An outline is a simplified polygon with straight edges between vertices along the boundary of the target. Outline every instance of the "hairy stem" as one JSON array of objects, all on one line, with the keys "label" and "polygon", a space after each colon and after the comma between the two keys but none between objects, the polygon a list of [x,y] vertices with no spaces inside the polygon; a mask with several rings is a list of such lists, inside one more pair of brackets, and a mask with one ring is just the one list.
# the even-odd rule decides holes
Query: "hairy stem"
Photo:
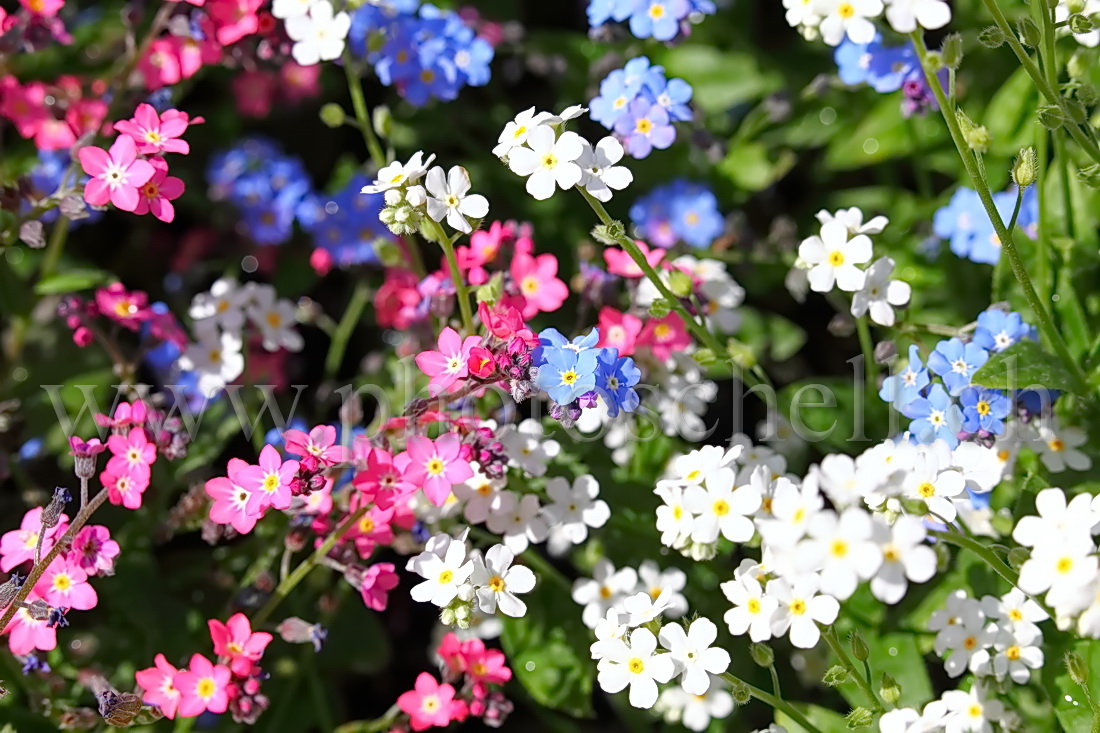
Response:
[{"label": "hairy stem", "polygon": [[856,666],[848,655],[836,632],[835,626],[829,626],[822,629],[822,636],[830,647],[868,702],[870,710],[876,714],[881,714],[885,709],[871,685]]},{"label": "hairy stem", "polygon": [[823,733],[791,704],[776,696],[752,685],[729,673],[724,673],[719,676],[732,686],[743,685],[752,697],[783,713],[805,729],[809,733]]},{"label": "hairy stem", "polygon": [[[929,535],[941,541],[969,551],[988,565],[991,569],[1012,586],[1018,588],[1019,577],[1017,573],[1000,559],[993,550],[977,540],[955,532],[949,531],[929,530]],[[1021,589],[1024,594],[1045,610],[1054,618],[1054,614],[1040,599]]]}]

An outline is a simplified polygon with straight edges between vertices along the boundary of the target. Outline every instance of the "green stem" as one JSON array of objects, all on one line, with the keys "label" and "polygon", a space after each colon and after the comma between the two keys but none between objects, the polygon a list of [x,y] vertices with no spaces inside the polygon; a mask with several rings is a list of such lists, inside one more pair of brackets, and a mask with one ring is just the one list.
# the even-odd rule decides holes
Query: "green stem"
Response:
[{"label": "green stem", "polygon": [[[993,17],[996,24],[1004,34],[1008,44],[1033,82],[1049,103],[1065,110],[1065,105],[1062,98],[1058,93],[1055,85],[1048,82],[1017,37],[1016,33],[997,4],[996,0],[981,0]],[[1100,149],[1094,141],[1084,134],[1080,126],[1072,122],[1067,122],[1065,128],[1087,155],[1100,164]],[[924,56],[923,43],[917,48],[921,49],[922,65]],[[933,91],[937,90],[939,85],[933,85]]]},{"label": "green stem", "polygon": [[263,607],[257,612],[252,621],[254,627],[259,627],[271,614],[282,601],[328,554],[342,538],[362,517],[369,509],[371,505],[366,504],[349,515],[344,519],[315,551],[312,555],[297,566],[286,578],[281,581]]},{"label": "green stem", "polygon": [[41,266],[38,277],[39,283],[54,274],[65,247],[70,226],[70,222],[67,218],[59,216],[53,228]]},{"label": "green stem", "polygon": [[881,714],[885,709],[868,680],[864,678],[860,671],[851,660],[837,634],[835,626],[823,627],[822,636],[833,651],[867,700],[872,713]]},{"label": "green stem", "polygon": [[326,379],[334,379],[343,361],[351,335],[362,316],[370,297],[370,291],[368,283],[364,280],[359,280],[356,284],[346,309],[333,334],[325,362],[325,373]]},{"label": "green stem", "polygon": [[[465,332],[467,336],[476,334],[473,322],[473,318],[469,298],[469,292],[462,274],[459,268],[453,243],[459,237],[458,233],[453,237],[447,237],[439,224],[435,222],[440,240],[440,244],[445,254],[452,281],[454,285]],[[431,221],[426,216],[425,221]]]},{"label": "green stem", "polygon": [[1076,229],[1074,217],[1071,182],[1071,168],[1072,162],[1067,156],[1064,136],[1057,130],[1052,137],[1054,143],[1055,157],[1057,161],[1060,173],[1060,182],[1063,195],[1064,214],[1063,218],[1067,236],[1071,239],[1076,239]]},{"label": "green stem", "polygon": [[752,685],[729,673],[724,673],[719,676],[732,686],[743,685],[752,697],[768,705],[774,709],[782,712],[801,726],[809,733],[823,733],[791,704],[780,698]]},{"label": "green stem", "polygon": [[777,699],[782,699],[781,687],[776,668],[774,664],[769,665],[769,670],[772,681],[774,694]]},{"label": "green stem", "polygon": [[[1038,200],[1038,232],[1036,240],[1035,281],[1036,291],[1041,302],[1045,303],[1049,301],[1050,292],[1048,287],[1050,266],[1049,259],[1050,245],[1050,214],[1049,197],[1047,193],[1047,180],[1049,161],[1049,147],[1050,133],[1040,125],[1036,125],[1035,138],[1037,167],[1035,184]],[[1023,190],[1019,190],[1017,208],[1022,200]],[[1010,225],[1009,230],[1014,232]]]},{"label": "green stem", "polygon": [[[988,565],[991,569],[1012,586],[1018,588],[1018,574],[997,556],[994,551],[977,540],[951,531],[928,530],[929,535],[941,541],[969,551]],[[1039,599],[1020,589],[1028,597],[1049,613],[1054,618],[1053,612]]]},{"label": "green stem", "polygon": [[348,47],[343,54],[343,65],[352,102],[352,107],[372,160],[376,167],[380,169],[386,165],[387,161],[379,140],[375,134],[362,87],[362,79],[355,71],[354,61]]},{"label": "green stem", "polygon": [[178,716],[173,727],[173,733],[189,733],[193,728],[194,724],[197,719],[196,717],[186,717]]},{"label": "green stem", "polygon": [[1086,377],[1081,367],[1073,357],[1057,329],[1049,312],[1038,296],[1010,232],[1006,229],[993,200],[987,181],[981,174],[964,138],[955,108],[950,106],[935,74],[928,66],[928,54],[921,31],[910,34],[917,51],[929,86],[934,94],[967,173],[969,174],[1001,243],[1004,252],[1031,308],[1037,318],[1039,327],[1073,378],[1073,389],[1080,392],[1086,391]]},{"label": "green stem", "polygon": [[379,718],[372,720],[355,721],[343,724],[335,729],[335,733],[378,733],[385,730],[391,726],[400,714],[400,710],[396,704]]},{"label": "green stem", "polygon": [[865,364],[865,391],[870,395],[877,391],[877,369],[874,357],[874,347],[869,325],[868,317],[864,315],[857,319],[857,329],[859,341]]}]

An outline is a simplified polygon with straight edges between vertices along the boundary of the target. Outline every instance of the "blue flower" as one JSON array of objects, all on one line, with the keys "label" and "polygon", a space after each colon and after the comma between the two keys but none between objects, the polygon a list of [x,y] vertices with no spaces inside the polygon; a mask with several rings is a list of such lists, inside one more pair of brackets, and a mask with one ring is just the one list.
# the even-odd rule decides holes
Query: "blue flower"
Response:
[{"label": "blue flower", "polygon": [[[599,340],[599,329],[593,328],[588,334],[575,337],[571,342],[556,329],[550,327],[540,332],[538,336],[541,347],[561,349],[569,349],[579,352],[594,348]],[[536,355],[534,360],[538,360]]]},{"label": "blue flower", "polygon": [[904,413],[913,419],[909,427],[910,435],[920,443],[929,444],[938,439],[945,440],[952,449],[959,444],[958,434],[962,424],[962,412],[939,383],[933,385],[928,397],[919,397],[910,403]]},{"label": "blue flower", "polygon": [[719,210],[717,198],[705,185],[689,182],[682,179],[675,179],[670,183],[655,189],[632,206],[629,213],[640,238],[644,239],[652,246],[668,248],[681,241],[698,248],[706,248],[721,234],[725,225],[724,218]]},{"label": "blue flower", "polygon": [[959,401],[963,409],[963,429],[972,433],[982,430],[996,435],[1003,432],[1004,426],[1003,421],[1009,414],[1011,407],[1011,403],[1005,394],[999,390],[976,387],[967,387],[961,392]]},{"label": "blue flower", "polygon": [[652,38],[662,41],[670,41],[680,32],[680,21],[687,16],[691,9],[687,0],[636,0],[629,22],[629,27],[634,36],[641,39]]},{"label": "blue flower", "polygon": [[1026,339],[1034,340],[1037,336],[1036,329],[1023,321],[1022,316],[1017,312],[1005,312],[994,307],[978,315],[976,328],[973,335],[973,342],[992,352],[998,352],[1003,351],[1018,341]]},{"label": "blue flower", "polygon": [[598,27],[610,21],[622,22],[629,18],[634,5],[634,0],[590,0],[587,9],[587,14],[589,22],[592,27]]},{"label": "blue flower", "polygon": [[693,97],[693,87],[682,79],[674,78],[669,80],[663,89],[654,92],[657,104],[666,109],[671,120],[676,121],[691,121],[694,115],[688,103]]},{"label": "blue flower", "polygon": [[866,82],[879,93],[890,93],[901,89],[905,82],[914,79],[924,81],[924,72],[920,65],[915,49],[912,44],[896,47],[886,47],[876,44],[869,49],[869,55]]},{"label": "blue flower", "polygon": [[568,405],[585,393],[595,388],[598,350],[590,349],[580,352],[567,349],[553,349],[545,352],[534,382],[536,386],[545,391],[554,402],[560,405]]},{"label": "blue flower", "polygon": [[872,56],[870,49],[878,46],[882,38],[877,33],[875,38],[870,43],[862,44],[853,43],[846,35],[844,39],[834,50],[834,60],[837,65],[839,77],[844,84],[854,86],[867,82],[868,72]]},{"label": "blue flower", "polygon": [[959,338],[952,339],[939,342],[928,360],[928,365],[931,370],[942,378],[944,383],[951,394],[956,396],[970,384],[973,373],[989,359],[989,352],[976,343],[972,342],[964,344]]},{"label": "blue flower", "polygon": [[886,378],[879,392],[880,398],[884,401],[893,404],[898,411],[921,395],[921,391],[930,383],[930,377],[927,369],[921,361],[919,348],[915,345],[909,345],[909,362],[904,370],[895,375]]},{"label": "blue flower", "polygon": [[631,357],[619,357],[616,348],[605,348],[599,350],[596,390],[606,403],[609,416],[616,417],[620,411],[632,412],[640,405],[640,399],[633,387],[640,381],[641,372]]},{"label": "blue flower", "polygon": [[615,124],[615,132],[623,138],[627,152],[633,157],[640,159],[647,157],[654,149],[667,149],[675,141],[676,131],[665,108],[642,97],[638,97],[630,105],[628,114],[620,117]]},{"label": "blue flower", "polygon": [[[1001,243],[976,191],[961,186],[953,196],[949,204],[936,211],[932,225],[937,236],[950,240],[951,251],[957,255],[979,263],[994,264],[1000,259]],[[1033,194],[1026,191],[1017,224],[1030,234],[1037,219],[1037,204]],[[1015,206],[1016,194],[1013,190],[993,194],[994,204],[1003,222],[1007,223],[1010,219]]]}]

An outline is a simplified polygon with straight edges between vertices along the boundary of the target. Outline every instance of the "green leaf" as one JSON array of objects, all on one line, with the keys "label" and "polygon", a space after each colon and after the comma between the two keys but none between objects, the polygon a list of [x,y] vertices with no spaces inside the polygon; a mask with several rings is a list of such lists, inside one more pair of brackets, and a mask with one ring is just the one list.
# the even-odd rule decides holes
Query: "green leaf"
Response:
[{"label": "green leaf", "polygon": [[516,677],[536,702],[547,707],[565,712],[576,717],[590,717],[592,713],[592,690],[594,669],[588,649],[591,642],[589,631],[581,621],[580,608],[572,601],[569,587],[564,577],[555,571],[553,574],[539,573],[539,581],[535,589],[525,597],[528,611],[524,618],[503,618],[502,646],[511,662]]},{"label": "green leaf", "polygon": [[102,270],[88,269],[75,269],[65,272],[50,276],[36,283],[34,290],[37,295],[53,295],[70,293],[89,289],[106,284],[116,278],[110,273]]},{"label": "green leaf", "polygon": [[718,165],[718,169],[737,187],[752,192],[763,190],[782,178],[792,168],[796,161],[796,156],[791,150],[785,149],[771,151],[764,145],[755,141],[734,146],[728,153],[725,159]]},{"label": "green leaf", "polygon": [[[877,635],[873,629],[864,629],[863,636],[870,649],[869,661],[872,669],[872,686],[877,689],[882,674],[887,673],[897,681],[901,688],[900,706],[920,707],[929,699],[934,696],[923,656],[913,634],[891,633]],[[839,691],[851,705],[867,705],[867,700],[854,681],[849,679],[839,686]]]},{"label": "green leaf", "polygon": [[[801,705],[795,705],[806,718],[823,733],[845,733],[849,730],[844,716],[820,706],[814,705]],[[783,727],[790,733],[811,733],[781,711],[776,711],[775,722]]]},{"label": "green leaf", "polygon": [[1009,156],[1014,155],[1023,147],[1031,143],[1034,136],[1034,112],[1038,104],[1038,92],[1024,68],[1019,68],[1002,86],[993,97],[984,113],[978,121],[985,126],[992,136],[990,154]]},{"label": "green leaf", "polygon": [[835,136],[826,151],[826,165],[833,170],[843,170],[857,168],[916,153],[921,155],[924,150],[932,147],[945,137],[942,121],[931,116],[906,119],[898,112],[898,101],[896,97],[887,96],[865,115],[857,128],[851,134]]},{"label": "green leaf", "polygon": [[32,299],[26,285],[13,270],[6,257],[0,256],[0,312],[7,316],[22,315],[29,313],[32,305]]},{"label": "green leaf", "polygon": [[1024,340],[1014,344],[1004,351],[992,355],[989,359],[973,376],[972,381],[976,384],[990,388],[1014,390],[1039,386],[1053,389],[1079,391],[1083,386],[1076,385],[1073,375],[1058,358],[1044,351],[1036,341]]},{"label": "green leaf", "polygon": [[705,112],[712,113],[724,112],[739,103],[759,98],[781,87],[783,83],[781,75],[773,71],[765,71],[759,68],[758,60],[752,53],[729,53],[710,46],[684,44],[657,55],[654,62],[664,65],[668,77],[682,77],[690,82],[694,88],[693,103]]}]

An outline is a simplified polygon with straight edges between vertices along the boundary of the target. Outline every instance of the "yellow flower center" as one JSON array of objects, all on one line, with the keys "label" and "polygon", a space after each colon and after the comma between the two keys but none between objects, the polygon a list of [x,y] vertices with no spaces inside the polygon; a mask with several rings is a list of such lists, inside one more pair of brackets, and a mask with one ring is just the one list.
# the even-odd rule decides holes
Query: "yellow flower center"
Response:
[{"label": "yellow flower center", "polygon": [[925,498],[929,498],[935,495],[935,488],[933,484],[928,482],[923,482],[918,488],[919,495]]},{"label": "yellow flower center", "polygon": [[1013,645],[1005,650],[1005,656],[1011,661],[1016,661],[1020,659],[1021,655],[1021,648],[1017,645]]},{"label": "yellow flower center", "polygon": [[965,639],[963,643],[963,647],[967,650],[973,650],[977,645],[977,640],[974,636],[970,636]]},{"label": "yellow flower center", "polygon": [[851,19],[855,14],[855,8],[849,3],[841,3],[837,9],[837,14],[844,19]]},{"label": "yellow flower center", "polygon": [[61,592],[66,592],[71,588],[72,584],[70,576],[65,573],[59,573],[54,576],[52,585],[54,590]]},{"label": "yellow flower center", "polygon": [[265,492],[269,493],[273,493],[279,488],[280,482],[278,475],[274,474],[268,474],[265,478],[262,487]]},{"label": "yellow flower center", "polygon": [[751,598],[746,605],[747,610],[754,615],[757,614],[761,611],[761,604],[759,600],[755,598]]},{"label": "yellow flower center", "polygon": [[578,377],[577,373],[571,370],[561,373],[561,383],[564,385],[572,385],[577,381]]},{"label": "yellow flower center", "polygon": [[1017,622],[1021,621],[1023,618],[1022,612],[1018,609],[1013,609],[1008,612],[1008,616],[1012,621]]},{"label": "yellow flower center", "polygon": [[981,416],[986,416],[990,414],[991,408],[989,403],[983,400],[976,403],[976,409],[977,413]]},{"label": "yellow flower center", "polygon": [[439,574],[438,581],[441,584],[448,584],[452,581],[454,577],[454,573],[450,569],[446,569]]},{"label": "yellow flower center", "polygon": [[1060,558],[1056,565],[1056,571],[1061,574],[1066,574],[1070,572],[1074,565],[1072,558],[1067,556]]},{"label": "yellow flower center", "polygon": [[429,695],[422,700],[421,707],[422,711],[426,713],[433,713],[440,708],[441,704],[437,696],[433,695]]},{"label": "yellow flower center", "polygon": [[828,263],[834,267],[838,267],[844,264],[845,260],[844,254],[839,251],[834,251],[828,254]]},{"label": "yellow flower center", "polygon": [[548,153],[543,156],[542,162],[542,166],[548,169],[552,169],[556,168],[559,162],[557,156],[552,153]]},{"label": "yellow flower center", "polygon": [[442,474],[445,468],[444,462],[439,457],[433,457],[426,465],[426,469],[429,475],[436,476]]},{"label": "yellow flower center", "polygon": [[845,557],[849,551],[849,544],[841,540],[835,540],[832,544],[830,550],[831,554],[835,557]]},{"label": "yellow flower center", "polygon": [[203,699],[210,699],[215,693],[217,688],[214,680],[208,677],[204,677],[199,680],[196,687],[196,695]]},{"label": "yellow flower center", "polygon": [[664,6],[659,4],[655,4],[649,7],[648,13],[651,19],[658,20],[664,17],[666,10]]},{"label": "yellow flower center", "polygon": [[649,134],[652,130],[654,126],[652,122],[647,118],[641,118],[636,121],[636,133],[644,135]]},{"label": "yellow flower center", "polygon": [[1048,441],[1048,446],[1052,451],[1057,452],[1061,452],[1065,450],[1065,445],[1063,441],[1057,438],[1052,440]]},{"label": "yellow flower center", "polygon": [[793,600],[789,606],[789,609],[792,615],[800,616],[805,614],[806,610],[806,603],[802,600]]},{"label": "yellow flower center", "polygon": [[729,504],[724,500],[719,500],[713,503],[712,509],[713,513],[718,516],[724,516],[728,514],[730,510]]},{"label": "yellow flower center", "polygon": [[503,578],[499,576],[493,576],[488,583],[488,587],[494,592],[498,593],[504,591],[505,587],[505,582]]},{"label": "yellow flower center", "polygon": [[645,668],[645,665],[642,659],[637,657],[629,659],[628,668],[631,673],[635,674],[639,674],[643,672]]}]

